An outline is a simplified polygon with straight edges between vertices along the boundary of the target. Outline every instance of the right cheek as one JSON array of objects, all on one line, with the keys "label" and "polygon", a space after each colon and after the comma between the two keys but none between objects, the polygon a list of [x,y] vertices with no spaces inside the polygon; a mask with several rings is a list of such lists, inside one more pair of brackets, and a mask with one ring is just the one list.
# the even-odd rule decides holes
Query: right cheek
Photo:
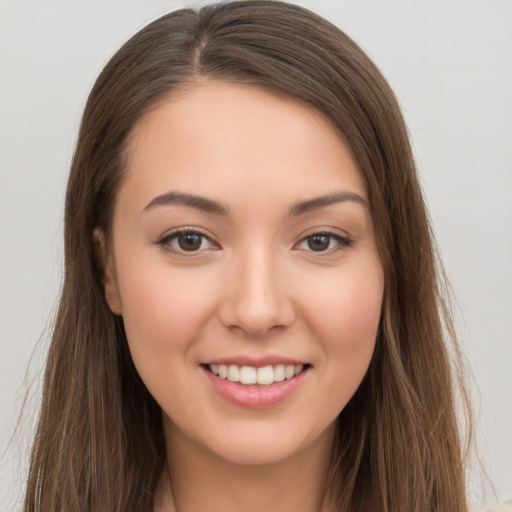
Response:
[{"label": "right cheek", "polygon": [[200,326],[205,324],[215,313],[220,284],[218,273],[198,271],[194,273],[192,268],[187,269],[167,267],[153,272],[141,272],[136,269],[127,275],[131,276],[122,284],[121,293],[123,305],[123,315],[127,335],[137,339],[145,339],[147,343],[167,346],[170,338],[179,343],[194,338]]}]

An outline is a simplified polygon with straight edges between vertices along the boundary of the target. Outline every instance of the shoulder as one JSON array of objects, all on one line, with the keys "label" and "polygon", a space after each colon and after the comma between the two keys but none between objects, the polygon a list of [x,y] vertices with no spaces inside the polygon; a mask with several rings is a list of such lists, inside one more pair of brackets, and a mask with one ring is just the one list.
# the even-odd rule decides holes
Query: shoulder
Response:
[{"label": "shoulder", "polygon": [[508,503],[504,503],[496,505],[490,508],[486,509],[486,512],[512,512],[512,502],[506,502]]},{"label": "shoulder", "polygon": [[482,505],[475,505],[470,507],[469,512],[512,512],[512,501],[508,501],[500,504],[496,504],[491,506],[489,505],[486,506]]}]

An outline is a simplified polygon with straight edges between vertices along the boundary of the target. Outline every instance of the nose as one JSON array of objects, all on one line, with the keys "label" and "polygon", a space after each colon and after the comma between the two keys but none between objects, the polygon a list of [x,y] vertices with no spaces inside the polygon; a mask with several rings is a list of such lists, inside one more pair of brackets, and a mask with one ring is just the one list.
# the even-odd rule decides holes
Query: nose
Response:
[{"label": "nose", "polygon": [[286,273],[275,257],[269,251],[261,249],[257,252],[251,251],[240,256],[233,261],[223,286],[223,295],[219,313],[221,321],[226,327],[243,331],[247,336],[259,338],[270,332],[287,327],[292,323],[295,317],[295,313],[289,287],[286,283]]}]

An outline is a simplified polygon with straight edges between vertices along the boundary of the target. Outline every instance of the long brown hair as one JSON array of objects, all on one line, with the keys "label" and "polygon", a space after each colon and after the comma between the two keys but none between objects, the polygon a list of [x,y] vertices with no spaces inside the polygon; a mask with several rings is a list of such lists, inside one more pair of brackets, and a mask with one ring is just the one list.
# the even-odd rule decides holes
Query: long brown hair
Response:
[{"label": "long brown hair", "polygon": [[366,183],[385,280],[384,304],[375,353],[369,371],[357,392],[339,416],[329,489],[340,511],[348,512],[376,510],[386,512],[466,511],[464,457],[456,418],[454,392],[458,379],[451,366],[458,354],[429,222],[418,181],[406,129],[397,101],[384,78],[363,51],[339,29],[304,8],[272,0],[232,2],[176,11],[158,19],[137,33],[113,56],[96,81],[84,111],[67,190],[65,212],[65,279],[45,373],[41,414],[33,450],[25,504],[25,511],[151,511],[156,481],[164,465],[165,451],[160,409],[139,378],[128,351],[122,320],[110,312],[104,297],[101,266],[95,248],[94,233],[99,227],[108,237],[117,190],[124,175],[127,139],[139,117],[162,97],[200,78],[253,85],[305,102],[332,119],[351,148]]}]

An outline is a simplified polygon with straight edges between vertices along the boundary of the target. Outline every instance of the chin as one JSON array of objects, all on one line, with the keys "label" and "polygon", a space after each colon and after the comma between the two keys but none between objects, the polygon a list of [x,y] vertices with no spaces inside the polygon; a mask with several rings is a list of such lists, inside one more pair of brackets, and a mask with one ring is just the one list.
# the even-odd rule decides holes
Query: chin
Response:
[{"label": "chin", "polygon": [[235,443],[225,447],[218,446],[215,450],[215,455],[229,463],[242,466],[265,466],[279,463],[293,457],[295,453],[300,451],[290,446],[284,446],[278,441],[264,440],[255,442],[246,440],[245,442]]},{"label": "chin", "polygon": [[293,431],[288,424],[287,427],[275,425],[254,425],[240,426],[238,433],[228,432],[221,436],[215,436],[199,441],[203,448],[208,451],[215,457],[229,463],[242,466],[266,466],[280,463],[290,460],[297,460],[303,457],[307,457],[311,450],[317,450],[320,445],[324,446],[327,452],[331,453],[335,428],[333,424],[324,429],[302,430]]}]

